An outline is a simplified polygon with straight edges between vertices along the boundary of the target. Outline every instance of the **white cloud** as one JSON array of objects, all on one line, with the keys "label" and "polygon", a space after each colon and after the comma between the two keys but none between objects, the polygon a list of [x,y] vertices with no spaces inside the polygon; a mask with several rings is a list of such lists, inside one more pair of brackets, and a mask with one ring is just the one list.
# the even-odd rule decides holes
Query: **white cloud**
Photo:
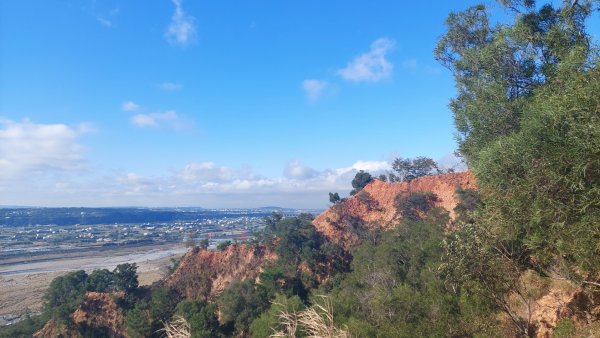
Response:
[{"label": "white cloud", "polygon": [[[342,196],[347,195],[352,188],[350,183],[358,170],[367,170],[374,176],[385,172],[389,166],[388,162],[374,161],[358,161],[346,167],[318,170],[305,165],[295,159],[283,167],[283,175],[268,177],[259,174],[248,167],[235,167],[225,166],[209,161],[192,162],[161,175],[146,175],[130,171],[126,171],[102,177],[97,175],[91,176],[72,175],[68,172],[61,176],[53,176],[43,180],[26,178],[19,180],[10,180],[5,186],[0,179],[0,205],[86,206],[200,206],[212,208],[223,207],[256,207],[272,205],[302,208],[323,208],[328,205],[327,192],[339,192]],[[75,159],[69,160],[68,156],[60,156],[60,160],[50,161],[63,164],[68,163],[67,170],[80,167],[82,159],[81,150],[75,152]],[[78,133],[74,130],[70,129],[73,137]],[[5,144],[4,139],[0,139],[1,144]],[[37,154],[31,157],[39,158]]]},{"label": "white cloud", "polygon": [[32,174],[43,174],[48,172],[82,170],[84,163],[84,147],[77,141],[80,135],[91,130],[90,125],[84,124],[75,129],[64,124],[38,124],[26,119],[22,122],[0,119],[0,180],[28,176]]},{"label": "white cloud", "polygon": [[325,81],[313,79],[307,79],[302,82],[302,87],[305,92],[308,101],[313,102],[317,101],[321,96],[326,88],[328,87],[328,83]]},{"label": "white cloud", "polygon": [[133,112],[139,109],[139,105],[132,101],[125,101],[121,106],[122,111]]},{"label": "white cloud", "polygon": [[158,85],[159,88],[165,91],[175,91],[179,90],[183,87],[180,83],[165,82]]},{"label": "white cloud", "polygon": [[219,166],[212,162],[194,162],[196,163],[191,163],[185,166],[178,175],[178,177],[187,182],[206,183],[219,183],[231,181],[238,176],[235,170],[231,168]]},{"label": "white cloud", "polygon": [[[163,199],[167,196],[169,201],[177,201],[181,204],[190,205],[194,201],[196,205],[202,205],[208,207],[253,207],[272,205],[306,208],[318,208],[327,206],[327,193],[335,191],[344,196],[351,190],[351,182],[358,170],[375,169],[368,172],[377,176],[390,166],[387,162],[367,161],[359,161],[347,167],[334,169],[317,170],[304,165],[298,159],[290,162],[285,166],[281,177],[264,177],[247,168],[234,168],[218,165],[212,162],[199,162],[189,164],[172,176],[154,180],[154,188],[141,184],[135,185],[141,199],[152,195],[149,191],[159,191],[159,187],[164,189],[155,194]],[[135,190],[130,187],[128,191]]]},{"label": "white cloud", "polygon": [[142,128],[161,128],[177,130],[182,130],[190,128],[191,122],[186,120],[178,115],[175,110],[171,110],[163,112],[157,112],[146,114],[137,114],[131,117],[131,122],[134,126]]},{"label": "white cloud", "polygon": [[187,14],[182,7],[182,0],[171,0],[175,6],[175,10],[170,23],[165,33],[165,36],[170,43],[185,46],[194,40],[196,35],[195,18]]},{"label": "white cloud", "polygon": [[386,161],[365,161],[359,160],[350,166],[346,167],[339,168],[335,171],[337,175],[343,175],[349,173],[355,173],[361,170],[366,171],[372,174],[375,173],[381,173],[387,171],[391,169],[391,165]]},{"label": "white cloud", "polygon": [[468,166],[464,160],[464,158],[460,157],[455,153],[451,153],[444,156],[437,161],[439,168],[445,170],[451,169],[457,172],[462,172],[468,170]]},{"label": "white cloud", "polygon": [[350,62],[348,64],[345,68],[341,69],[337,72],[343,79],[354,82],[377,82],[388,78],[392,75],[393,69],[393,64],[386,59],[386,54],[393,49],[395,44],[394,41],[387,38],[380,38],[371,43],[371,50],[368,52],[360,55]]},{"label": "white cloud", "polygon": [[298,179],[303,180],[313,178],[318,176],[318,172],[310,167],[305,166],[297,160],[295,160],[288,163],[284,170],[284,177],[291,179]]}]

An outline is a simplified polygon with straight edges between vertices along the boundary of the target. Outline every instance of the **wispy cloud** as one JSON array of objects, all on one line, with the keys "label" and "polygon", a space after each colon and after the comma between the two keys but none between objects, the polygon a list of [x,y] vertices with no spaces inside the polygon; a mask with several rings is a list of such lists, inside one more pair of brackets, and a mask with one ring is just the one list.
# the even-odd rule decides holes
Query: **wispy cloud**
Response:
[{"label": "wispy cloud", "polygon": [[0,118],[0,180],[59,171],[70,171],[83,169],[84,161],[84,148],[77,139],[83,134],[97,130],[89,124],[82,124],[76,127],[71,127],[64,124],[40,124],[27,120],[20,122]]},{"label": "wispy cloud", "polygon": [[306,95],[307,100],[311,102],[317,101],[322,95],[324,91],[328,86],[328,83],[325,81],[313,79],[307,79],[302,82],[302,88]]},{"label": "wispy cloud", "polygon": [[393,40],[386,38],[379,38],[372,43],[370,51],[360,55],[350,62],[349,62],[345,68],[338,70],[337,74],[346,80],[354,82],[378,82],[392,76],[394,65],[386,59],[386,55],[394,48],[395,44]]},{"label": "wispy cloud", "polygon": [[160,84],[159,83],[158,88],[165,91],[176,91],[182,89],[183,86],[182,85],[178,83],[168,82],[164,82]]},{"label": "wispy cloud", "polygon": [[182,0],[171,0],[175,6],[175,10],[170,23],[165,33],[165,37],[170,43],[182,46],[186,46],[194,40],[196,35],[196,28],[195,23],[196,19],[185,12],[182,7]]},{"label": "wispy cloud", "polygon": [[106,13],[97,13],[96,11],[95,16],[97,21],[104,26],[108,28],[112,27],[113,23],[113,22],[119,14],[121,9],[117,6],[112,9]]},{"label": "wispy cloud", "polygon": [[136,103],[132,101],[127,101],[122,103],[121,108],[124,111],[129,112],[133,112],[138,110],[139,109],[139,105]]},{"label": "wispy cloud", "polygon": [[150,114],[137,114],[131,117],[131,123],[135,126],[141,128],[161,128],[177,130],[182,130],[188,128],[190,124],[180,117],[174,110],[169,110],[171,111],[148,113]]}]

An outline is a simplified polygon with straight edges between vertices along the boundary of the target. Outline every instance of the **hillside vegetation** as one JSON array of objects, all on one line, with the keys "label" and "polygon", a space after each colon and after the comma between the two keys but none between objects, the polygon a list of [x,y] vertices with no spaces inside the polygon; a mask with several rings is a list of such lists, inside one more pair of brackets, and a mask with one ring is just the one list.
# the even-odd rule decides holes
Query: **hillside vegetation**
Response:
[{"label": "hillside vegetation", "polygon": [[500,0],[512,21],[493,25],[487,8],[482,4],[448,16],[446,33],[441,37],[434,56],[454,74],[458,95],[451,102],[460,150],[472,172],[441,174],[434,162],[424,158],[395,160],[396,173],[376,179],[361,171],[352,183],[353,196],[343,200],[336,192],[329,195],[333,207],[315,219],[310,215],[286,218],[276,213],[266,219],[266,229],[251,242],[224,245],[214,252],[199,248],[191,250],[164,281],[146,289],[137,285],[134,265],[124,265],[113,271],[71,273],[52,282],[43,315],[0,330],[0,336],[28,336],[37,329],[36,337],[68,336],[159,337],[178,331],[180,336],[207,337],[600,337],[600,59],[597,46],[585,29],[589,18],[597,20],[600,1],[571,0],[557,7],[528,0]]}]

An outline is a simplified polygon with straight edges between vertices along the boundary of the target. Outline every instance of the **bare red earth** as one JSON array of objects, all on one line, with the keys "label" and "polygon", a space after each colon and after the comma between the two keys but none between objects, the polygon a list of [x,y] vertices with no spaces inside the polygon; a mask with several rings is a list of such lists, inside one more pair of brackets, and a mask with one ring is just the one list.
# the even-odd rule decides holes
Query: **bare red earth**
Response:
[{"label": "bare red earth", "polygon": [[477,189],[475,177],[471,172],[463,172],[443,175],[422,177],[408,182],[400,182],[390,183],[375,179],[365,187],[360,193],[345,200],[338,204],[333,206],[318,216],[313,222],[316,228],[333,241],[348,249],[358,244],[358,237],[350,224],[360,222],[370,229],[376,228],[387,229],[396,226],[401,217],[396,211],[394,204],[396,197],[401,194],[409,194],[413,192],[433,192],[437,197],[436,206],[446,209],[450,214],[451,219],[455,217],[454,209],[459,202],[456,190],[459,186],[464,189]]}]

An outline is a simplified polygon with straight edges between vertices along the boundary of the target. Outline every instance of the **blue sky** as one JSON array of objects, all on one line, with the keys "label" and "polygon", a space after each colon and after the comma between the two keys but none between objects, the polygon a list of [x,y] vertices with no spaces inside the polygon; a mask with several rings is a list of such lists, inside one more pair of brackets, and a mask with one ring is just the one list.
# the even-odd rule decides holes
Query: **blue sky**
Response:
[{"label": "blue sky", "polygon": [[434,61],[433,48],[444,31],[443,22],[449,12],[462,10],[473,2],[463,1],[406,2],[402,1],[211,1],[177,0],[129,1],[59,0],[51,1],[9,0],[0,2],[0,205],[79,206],[171,206],[250,207],[269,205],[296,207],[326,207],[329,190],[347,194],[355,170],[386,171],[392,158],[425,155],[446,162],[456,147],[451,114],[446,105],[455,92],[450,73]]}]

